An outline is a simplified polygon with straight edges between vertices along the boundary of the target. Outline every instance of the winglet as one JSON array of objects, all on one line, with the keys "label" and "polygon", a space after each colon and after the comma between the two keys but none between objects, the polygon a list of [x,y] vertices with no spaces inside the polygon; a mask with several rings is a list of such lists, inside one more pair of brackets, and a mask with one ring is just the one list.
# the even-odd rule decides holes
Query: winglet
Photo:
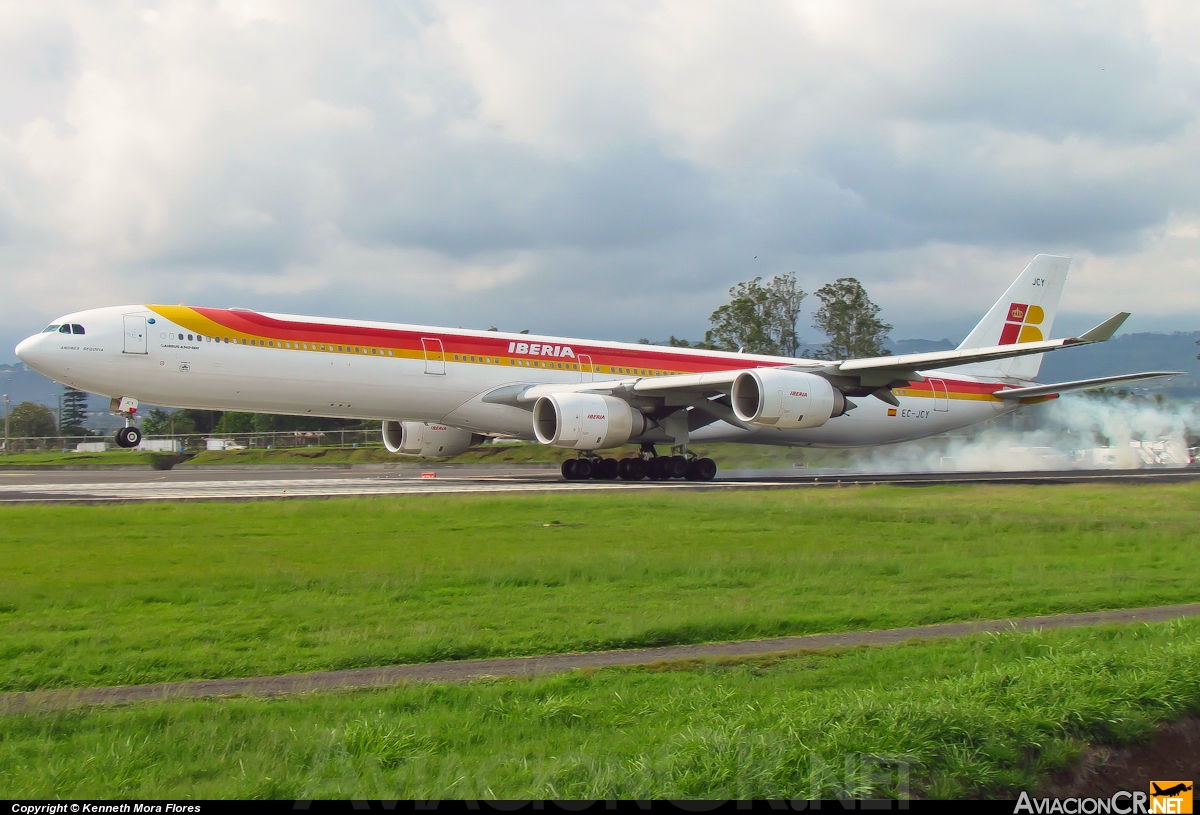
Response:
[{"label": "winglet", "polygon": [[1085,343],[1105,342],[1110,339],[1131,314],[1127,312],[1123,312],[1115,315],[1077,338],[1078,342]]}]

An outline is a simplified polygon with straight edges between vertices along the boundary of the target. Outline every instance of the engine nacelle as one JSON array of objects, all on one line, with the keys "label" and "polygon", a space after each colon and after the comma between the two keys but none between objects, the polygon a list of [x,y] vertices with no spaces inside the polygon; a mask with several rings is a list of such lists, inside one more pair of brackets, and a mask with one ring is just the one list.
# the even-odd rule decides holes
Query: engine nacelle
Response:
[{"label": "engine nacelle", "polygon": [[482,443],[484,439],[482,435],[438,424],[389,420],[382,423],[382,433],[385,446],[389,452],[424,457],[449,457],[461,454],[471,447]]},{"label": "engine nacelle", "polygon": [[846,413],[847,405],[844,395],[822,377],[802,372],[765,368],[743,372],[736,377],[731,392],[732,407],[737,418],[747,423],[784,429],[817,428],[830,419]]},{"label": "engine nacelle", "polygon": [[622,400],[614,397],[587,393],[568,393],[543,396],[535,402],[533,414],[534,433],[539,442],[548,445],[579,450],[592,450],[620,446],[646,432],[647,421],[644,415]]}]

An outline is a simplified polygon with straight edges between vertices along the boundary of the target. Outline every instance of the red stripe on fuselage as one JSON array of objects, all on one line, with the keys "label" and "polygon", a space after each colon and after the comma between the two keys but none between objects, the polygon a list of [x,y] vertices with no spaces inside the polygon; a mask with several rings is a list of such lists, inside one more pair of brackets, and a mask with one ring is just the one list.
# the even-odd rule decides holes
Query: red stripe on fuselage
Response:
[{"label": "red stripe on fuselage", "polygon": [[[421,351],[423,337],[442,341],[445,353],[500,357],[516,357],[562,361],[571,358],[558,355],[509,352],[509,345],[514,339],[456,335],[443,330],[421,331],[282,320],[255,312],[195,307],[197,313],[232,330],[276,340],[340,344],[355,344]],[[559,340],[547,345],[571,348],[575,362],[581,354],[590,356],[593,364],[614,367],[680,371],[696,373],[744,368],[748,362],[756,367],[786,366],[787,361],[772,362],[673,353],[665,350],[605,348],[595,347],[573,340]],[[523,336],[520,342],[533,342]]]},{"label": "red stripe on fuselage", "polygon": [[[575,358],[545,354],[517,353],[508,351],[513,339],[457,335],[443,330],[426,331],[333,324],[308,321],[284,320],[251,311],[204,308],[194,308],[197,313],[231,330],[282,341],[351,345],[365,345],[422,352],[422,338],[440,339],[446,354],[525,358],[577,362],[581,355],[589,356],[594,366],[636,369],[669,370],[691,373],[702,373],[753,367],[775,367],[789,364],[788,360],[771,361],[751,360],[735,356],[714,356],[679,353],[653,346],[630,348],[595,347],[573,340],[558,340],[551,345],[571,348]],[[1003,386],[997,384],[943,379],[949,393],[991,394]],[[910,382],[904,387],[924,391],[932,388],[927,382]],[[531,342],[524,336],[519,342]]]}]

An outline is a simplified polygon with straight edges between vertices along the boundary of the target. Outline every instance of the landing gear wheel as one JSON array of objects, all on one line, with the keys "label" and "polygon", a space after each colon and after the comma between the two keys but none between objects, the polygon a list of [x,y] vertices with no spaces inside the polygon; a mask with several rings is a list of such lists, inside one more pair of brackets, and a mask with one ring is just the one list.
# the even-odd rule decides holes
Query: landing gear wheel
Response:
[{"label": "landing gear wheel", "polygon": [[574,478],[577,480],[586,480],[592,478],[593,468],[592,462],[588,459],[575,459]]},{"label": "landing gear wheel", "polygon": [[561,466],[561,473],[564,479],[569,480],[573,480],[576,478],[575,471],[577,459],[566,459]]},{"label": "landing gear wheel", "polygon": [[671,478],[669,470],[670,462],[670,457],[664,456],[657,456],[649,460],[651,479],[658,481],[667,480]]},{"label": "landing gear wheel", "polygon": [[606,458],[599,462],[594,469],[594,477],[606,480],[614,480],[618,478],[620,473],[620,462],[614,458]]},{"label": "landing gear wheel", "polygon": [[115,442],[119,447],[127,449],[137,447],[142,438],[141,432],[137,427],[129,426],[116,431]]},{"label": "landing gear wheel", "polygon": [[689,465],[686,477],[688,481],[710,481],[714,479],[717,471],[717,467],[714,461],[708,458],[700,458],[692,461]]},{"label": "landing gear wheel", "polygon": [[677,455],[669,458],[669,461],[667,469],[668,477],[673,478],[686,478],[688,470],[688,461],[686,457],[682,455]]},{"label": "landing gear wheel", "polygon": [[621,479],[629,481],[639,481],[644,480],[647,474],[647,464],[644,459],[632,457],[623,459],[619,462],[619,475]]},{"label": "landing gear wheel", "polygon": [[642,458],[632,458],[629,470],[632,477],[630,480],[639,481],[645,480],[649,475],[649,462]]}]

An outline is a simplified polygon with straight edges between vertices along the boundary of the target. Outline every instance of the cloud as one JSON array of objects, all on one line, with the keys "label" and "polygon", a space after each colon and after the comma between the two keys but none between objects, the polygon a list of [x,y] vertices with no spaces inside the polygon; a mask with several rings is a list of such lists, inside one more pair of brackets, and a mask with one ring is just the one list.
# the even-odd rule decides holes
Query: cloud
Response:
[{"label": "cloud", "polygon": [[188,302],[629,339],[702,334],[708,314],[736,281],[794,270],[808,290],[844,273],[862,279],[900,336],[960,337],[1036,251],[1078,256],[1063,308],[1080,316],[1134,309],[1136,328],[1193,329],[1199,291],[1200,89],[1200,11],[1185,2],[1012,3],[984,8],[946,2],[770,2],[736,5],[673,0],[592,4],[418,2],[384,5],[169,0],[156,5],[9,4],[0,11],[0,338],[7,348],[60,312],[116,302]]}]

